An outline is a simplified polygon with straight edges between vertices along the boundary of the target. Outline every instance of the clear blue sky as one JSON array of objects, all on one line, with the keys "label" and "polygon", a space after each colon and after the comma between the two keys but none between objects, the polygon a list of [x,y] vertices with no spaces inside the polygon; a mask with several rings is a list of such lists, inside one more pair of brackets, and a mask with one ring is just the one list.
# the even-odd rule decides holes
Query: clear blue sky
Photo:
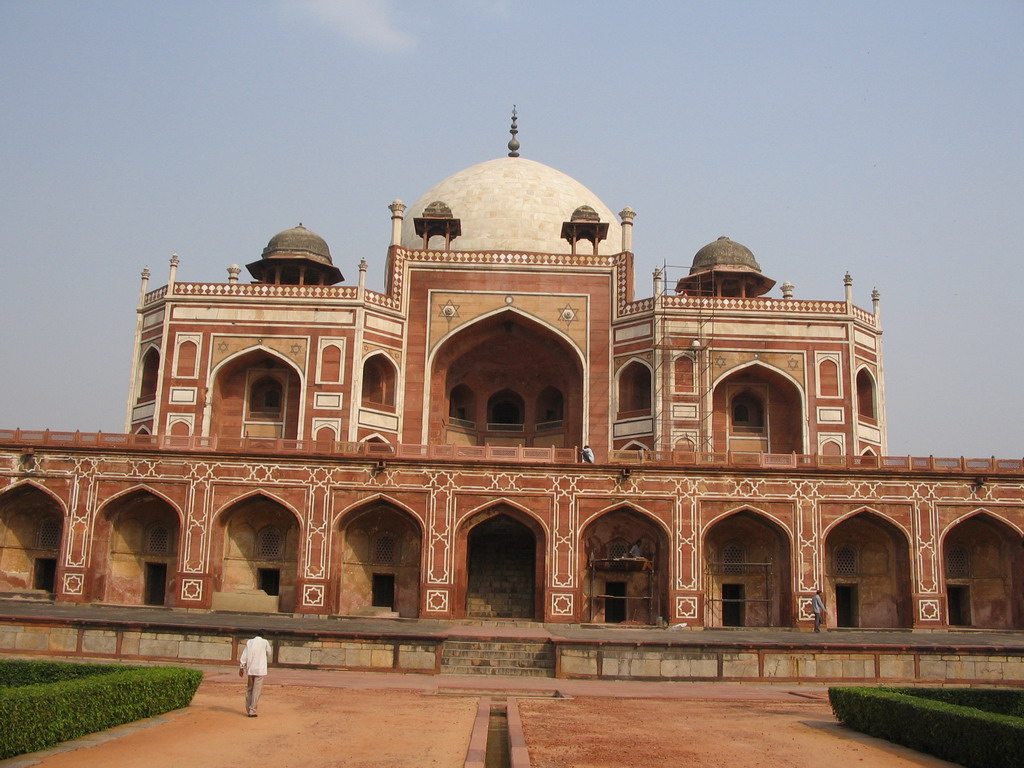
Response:
[{"label": "clear blue sky", "polygon": [[271,235],[300,221],[326,239],[349,283],[366,257],[370,287],[382,288],[391,199],[413,201],[437,181],[472,164],[504,155],[511,105],[519,105],[522,154],[579,178],[613,209],[635,208],[638,297],[650,295],[651,271],[660,264],[687,266],[700,246],[724,234],[750,247],[767,275],[795,283],[797,299],[840,299],[844,271],[853,273],[856,304],[869,308],[872,287],[882,291],[890,454],[1024,456],[1020,296],[1024,275],[1024,55],[1024,4],[1018,0],[862,2],[632,2],[245,0],[114,1],[0,0],[0,293],[1,427],[122,431],[140,270],[149,264],[155,286],[165,284],[170,252],[180,254],[182,281],[225,281],[227,265],[255,260]]}]

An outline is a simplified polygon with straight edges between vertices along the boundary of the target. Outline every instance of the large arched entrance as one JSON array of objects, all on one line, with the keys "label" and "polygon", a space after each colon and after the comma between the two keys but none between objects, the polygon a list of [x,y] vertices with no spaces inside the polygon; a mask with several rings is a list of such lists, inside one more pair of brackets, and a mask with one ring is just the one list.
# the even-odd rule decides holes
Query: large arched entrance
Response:
[{"label": "large arched entrance", "polygon": [[947,603],[947,623],[951,626],[1006,629],[1024,629],[1024,553],[1021,536],[1007,525],[988,514],[980,513],[960,522],[951,528],[944,537],[942,551]]},{"label": "large arched entrance", "polygon": [[462,608],[465,617],[489,619],[521,619],[530,620],[542,618],[542,597],[544,578],[544,537],[539,525],[528,516],[510,507],[502,505],[477,515],[462,528],[459,548],[466,564]]},{"label": "large arched entrance", "polygon": [[517,445],[547,447],[568,447],[581,444],[583,428],[583,375],[579,357],[562,338],[540,324],[516,312],[505,311],[473,324],[446,341],[434,358],[430,388],[430,442],[471,445]]},{"label": "large arched entrance", "polygon": [[296,370],[282,359],[264,350],[255,350],[229,361],[217,371],[212,402],[210,433],[218,436],[236,438],[247,437],[297,439],[301,393],[300,379]]},{"label": "large arched entrance", "polygon": [[663,529],[647,516],[627,507],[601,514],[584,528],[582,539],[584,545],[580,554],[580,583],[584,585],[585,604],[582,619],[591,622],[655,624],[666,615],[668,580],[668,539]]},{"label": "large arched entrance", "polygon": [[173,580],[175,576],[180,526],[178,514],[169,503],[152,493],[142,490],[112,500],[97,518],[93,547],[96,580],[92,593],[103,602],[128,605],[165,605],[173,591]]},{"label": "large arched entrance", "polygon": [[333,583],[337,584],[337,595],[334,603],[336,612],[342,615],[395,615],[414,619],[419,615],[421,530],[417,521],[408,513],[385,501],[375,501],[345,515],[339,526],[335,542]]},{"label": "large arched entrance", "polygon": [[825,540],[827,581],[823,589],[830,618],[840,627],[894,628],[911,626],[910,567],[907,537],[893,524],[875,513],[864,511],[844,520],[830,530]]},{"label": "large arched entrance", "polygon": [[49,594],[56,593],[58,563],[63,534],[63,512],[58,502],[45,492],[31,485],[22,485],[0,495],[0,590],[11,592],[36,591]]},{"label": "large arched entrance", "polygon": [[804,453],[803,416],[803,402],[798,388],[786,377],[763,365],[752,365],[727,376],[715,386],[713,397],[713,438],[716,451],[787,453]]},{"label": "large arched entrance", "polygon": [[279,502],[262,495],[254,495],[227,507],[219,516],[214,538],[213,563],[219,566],[213,600],[213,608],[260,612],[293,612],[295,605],[295,588],[298,569],[298,549],[299,527],[295,515]]},{"label": "large arched entrance", "polygon": [[751,510],[742,510],[716,522],[706,531],[703,548],[705,561],[705,626],[715,627],[728,626],[742,627],[791,626],[793,622],[790,540],[783,528],[762,514]]}]

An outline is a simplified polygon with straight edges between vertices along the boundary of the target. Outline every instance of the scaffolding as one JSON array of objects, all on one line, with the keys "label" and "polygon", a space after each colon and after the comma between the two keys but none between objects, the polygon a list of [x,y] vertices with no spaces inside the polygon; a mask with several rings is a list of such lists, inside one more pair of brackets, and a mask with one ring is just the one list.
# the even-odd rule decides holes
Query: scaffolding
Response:
[{"label": "scaffolding", "polygon": [[[714,562],[710,561],[706,563],[704,575],[705,595],[705,626],[775,626],[776,604],[772,589],[773,564],[769,562]],[[726,586],[724,577],[736,577],[740,584],[745,587],[760,582],[764,597],[758,598],[747,597],[745,593],[742,597],[725,597],[724,590],[716,590],[717,585]],[[763,606],[766,621],[764,625],[747,623],[748,607]],[[725,620],[727,616],[732,620],[728,624]]]},{"label": "scaffolding", "polygon": [[[598,558],[591,556],[588,563],[589,582],[588,621],[593,622],[596,614],[595,606],[598,600],[604,601],[606,622],[608,600],[623,600],[626,607],[625,621],[637,621],[636,616],[646,601],[648,609],[648,623],[654,624],[658,613],[657,593],[655,589],[654,560],[642,557]],[[645,573],[647,577],[646,582],[646,594],[638,595],[595,594],[595,576],[597,572],[606,573]]]},{"label": "scaffolding", "polygon": [[[674,358],[677,353],[688,353],[693,362],[693,391],[696,409],[695,451],[713,452],[713,404],[711,400],[713,377],[713,361],[711,347],[715,331],[715,301],[711,294],[688,292],[685,308],[690,310],[681,329],[673,329],[670,325],[669,314],[659,300],[662,293],[673,289],[678,280],[673,281],[671,274],[686,274],[689,268],[664,264],[656,274],[654,362],[655,370],[655,402],[661,410],[660,433],[655,435],[655,448],[674,450],[672,394],[671,386]],[[688,346],[679,346],[674,342],[677,335],[689,339]]]}]

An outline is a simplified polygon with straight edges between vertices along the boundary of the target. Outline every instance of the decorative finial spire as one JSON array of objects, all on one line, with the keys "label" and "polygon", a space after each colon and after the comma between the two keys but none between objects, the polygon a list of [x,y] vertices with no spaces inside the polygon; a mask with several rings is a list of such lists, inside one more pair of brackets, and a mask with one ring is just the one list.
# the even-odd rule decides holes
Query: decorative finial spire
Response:
[{"label": "decorative finial spire", "polygon": [[509,150],[508,155],[510,157],[519,157],[520,142],[515,138],[518,133],[517,122],[517,112],[515,104],[513,107],[512,118],[510,133],[512,137],[507,146]]}]

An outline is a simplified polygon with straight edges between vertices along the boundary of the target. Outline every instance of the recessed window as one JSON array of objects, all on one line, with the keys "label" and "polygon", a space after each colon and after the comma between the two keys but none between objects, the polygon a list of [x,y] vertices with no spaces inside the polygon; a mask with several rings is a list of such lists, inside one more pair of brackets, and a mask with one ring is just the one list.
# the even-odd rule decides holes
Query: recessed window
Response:
[{"label": "recessed window", "polygon": [[251,416],[271,419],[278,418],[282,409],[283,389],[281,382],[273,377],[265,376],[256,380],[250,388],[249,407]]},{"label": "recessed window", "polygon": [[865,369],[861,369],[858,373],[856,379],[858,412],[861,417],[872,419],[876,418],[875,397],[875,383],[873,378],[869,372]]},{"label": "recessed window", "polygon": [[733,431],[749,433],[760,433],[764,431],[764,411],[760,400],[748,392],[743,392],[732,399],[731,409]]},{"label": "recessed window", "polygon": [[966,548],[961,546],[954,546],[948,548],[946,552],[946,576],[953,579],[970,577],[970,567],[969,554]]},{"label": "recessed window", "polygon": [[743,564],[745,561],[745,552],[739,544],[731,543],[723,547],[721,556],[725,573],[739,573],[743,571]]},{"label": "recessed window", "polygon": [[851,576],[856,575],[857,571],[857,555],[856,551],[852,546],[846,545],[842,545],[834,552],[834,567],[836,575]]},{"label": "recessed window", "polygon": [[281,560],[284,547],[284,536],[281,530],[275,526],[267,526],[260,530],[257,536],[255,557],[262,560]]},{"label": "recessed window", "polygon": [[377,354],[368,359],[363,366],[362,401],[364,405],[373,406],[386,406],[391,409],[395,404],[395,391],[397,376],[396,370],[383,355]]},{"label": "recessed window", "polygon": [[152,525],[147,532],[147,542],[146,549],[147,553],[157,555],[164,555],[169,553],[170,549],[170,531],[165,525]]},{"label": "recessed window", "polygon": [[373,543],[372,561],[376,563],[386,564],[390,564],[397,561],[397,543],[395,537],[389,533],[385,533],[377,536]]},{"label": "recessed window", "polygon": [[624,558],[627,554],[629,546],[627,541],[621,538],[617,538],[608,543],[608,559],[617,559]]},{"label": "recessed window", "polygon": [[619,415],[650,413],[652,401],[651,371],[647,366],[637,361],[632,361],[620,373],[618,386],[619,392]]},{"label": "recessed window", "polygon": [[45,550],[55,551],[59,549],[61,539],[62,527],[60,520],[56,518],[47,518],[40,522],[36,534],[36,545],[38,549]]}]

